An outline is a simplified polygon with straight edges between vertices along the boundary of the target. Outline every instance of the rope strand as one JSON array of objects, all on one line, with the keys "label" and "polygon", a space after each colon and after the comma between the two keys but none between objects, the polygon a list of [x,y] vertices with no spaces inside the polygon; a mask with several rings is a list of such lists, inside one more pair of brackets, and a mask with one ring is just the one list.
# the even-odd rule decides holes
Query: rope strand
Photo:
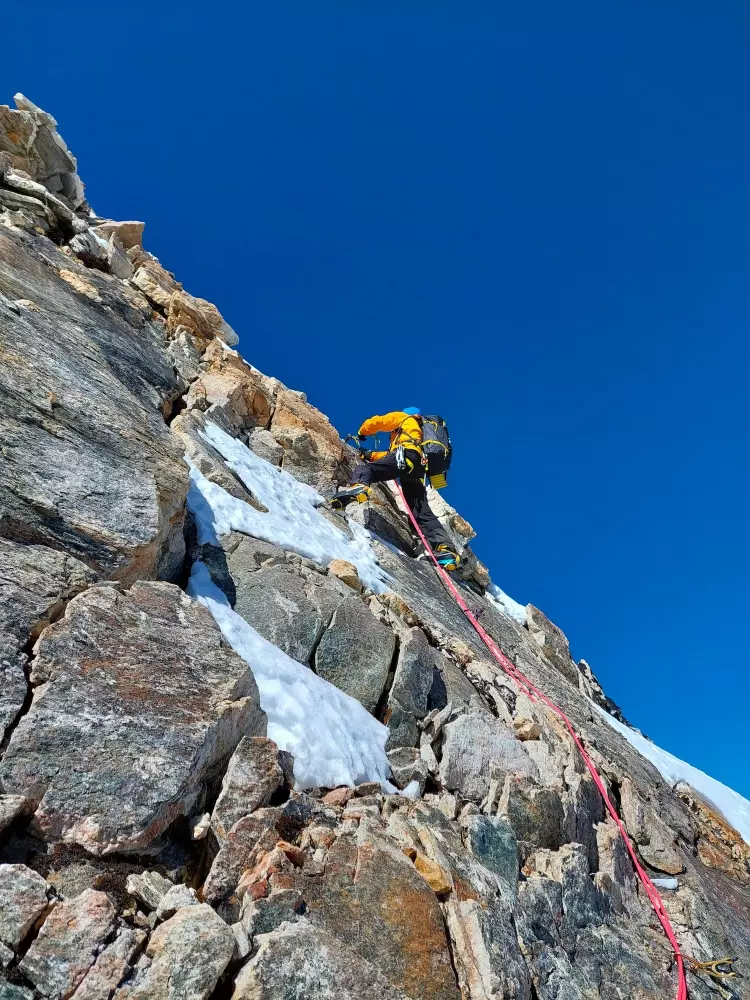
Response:
[{"label": "rope strand", "polygon": [[610,798],[603,780],[586,750],[582,740],[565,712],[553,702],[539,689],[512,663],[482,626],[435,555],[407,502],[399,483],[394,484],[411,522],[444,583],[490,652],[504,670],[532,701],[540,701],[562,721],[570,734],[602,798],[606,808],[616,825],[630,855],[635,871],[644,887],[645,891],[675,955],[678,975],[677,1000],[688,1000],[687,984],[683,957],[675,933],[659,892],[640,862],[620,816]]}]

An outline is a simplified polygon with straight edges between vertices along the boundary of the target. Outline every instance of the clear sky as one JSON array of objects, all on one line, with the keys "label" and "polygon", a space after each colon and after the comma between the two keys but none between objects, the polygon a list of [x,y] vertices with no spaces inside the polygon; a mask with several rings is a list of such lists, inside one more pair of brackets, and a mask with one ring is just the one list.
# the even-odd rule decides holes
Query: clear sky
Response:
[{"label": "clear sky", "polygon": [[214,300],[241,336],[241,350],[252,363],[306,393],[346,433],[368,415],[410,404],[448,419],[457,452],[447,497],[479,532],[475,547],[499,585],[520,602],[534,602],[560,625],[631,720],[661,745],[750,796],[748,730],[750,622],[747,414],[750,251],[750,7],[746,0],[577,0],[356,2],[185,3],[35,4],[33,14],[13,4],[3,14],[2,102],[19,89],[57,116],[98,214],[147,220],[145,244],[192,292]]}]

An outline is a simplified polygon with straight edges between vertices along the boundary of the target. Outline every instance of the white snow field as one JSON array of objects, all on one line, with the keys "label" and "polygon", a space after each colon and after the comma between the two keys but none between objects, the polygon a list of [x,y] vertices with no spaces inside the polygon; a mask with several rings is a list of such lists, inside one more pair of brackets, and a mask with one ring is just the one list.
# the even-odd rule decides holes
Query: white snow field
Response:
[{"label": "white snow field", "polygon": [[189,595],[206,606],[218,624],[225,639],[250,667],[259,690],[260,703],[268,718],[268,737],[295,757],[294,775],[297,788],[355,785],[367,781],[386,782],[390,770],[384,748],[389,731],[363,708],[361,704],[289,656],[262,636],[231,608],[223,592],[214,584],[204,563],[197,561],[193,566],[187,590]]},{"label": "white snow field", "polygon": [[348,522],[353,535],[351,539],[315,509],[325,501],[316,491],[253,453],[244,443],[232,437],[209,421],[202,435],[222,456],[229,467],[269,512],[260,512],[207,479],[191,464],[191,487],[187,502],[197,521],[199,544],[218,543],[218,536],[236,530],[278,545],[326,566],[334,559],[347,560],[356,566],[362,582],[375,593],[387,591],[388,576],[379,566],[370,543],[370,533],[355,522]]},{"label": "white snow field", "polygon": [[520,624],[524,624],[526,620],[526,607],[515,601],[495,584],[491,583],[487,589],[485,595],[490,602],[506,615]]},{"label": "white snow field", "polygon": [[595,708],[612,727],[623,735],[640,754],[651,762],[672,787],[679,781],[684,781],[691,785],[697,792],[719,810],[730,825],[750,844],[750,802],[732,789],[698,769],[660,748],[640,734],[617,720],[592,702]]}]

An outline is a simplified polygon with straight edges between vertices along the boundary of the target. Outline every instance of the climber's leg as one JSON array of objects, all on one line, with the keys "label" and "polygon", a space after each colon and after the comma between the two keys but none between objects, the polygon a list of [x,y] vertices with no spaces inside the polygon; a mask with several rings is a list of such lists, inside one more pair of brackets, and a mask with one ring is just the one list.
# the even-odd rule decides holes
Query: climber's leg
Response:
[{"label": "climber's leg", "polygon": [[397,479],[399,471],[395,454],[390,453],[374,461],[363,461],[354,470],[351,484],[338,490],[331,502],[331,506],[335,509],[343,509],[350,503],[355,501],[361,503],[367,501],[370,496],[370,487],[372,483]]},{"label": "climber's leg", "polygon": [[449,537],[442,526],[439,520],[428,504],[426,488],[421,478],[411,477],[404,477],[401,481],[404,496],[419,526],[436,555],[438,560],[445,569],[452,570],[457,568],[459,561],[459,557]]}]

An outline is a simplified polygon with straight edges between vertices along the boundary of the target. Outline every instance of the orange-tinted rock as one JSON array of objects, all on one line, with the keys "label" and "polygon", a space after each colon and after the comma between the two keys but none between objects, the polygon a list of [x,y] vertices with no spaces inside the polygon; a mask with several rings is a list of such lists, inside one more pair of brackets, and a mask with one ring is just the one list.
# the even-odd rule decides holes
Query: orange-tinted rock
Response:
[{"label": "orange-tinted rock", "polygon": [[208,368],[191,386],[186,398],[189,409],[206,410],[210,407],[218,407],[227,423],[238,431],[254,427],[265,427],[270,419],[274,402],[266,390],[263,377],[255,371],[237,355],[224,350],[218,342],[212,341],[205,352],[203,361],[208,363]]},{"label": "orange-tinted rock", "polygon": [[[200,342],[206,345],[214,338],[218,338],[231,346],[237,343],[238,337],[224,320],[216,306],[208,301],[191,295],[177,286],[166,304],[167,310],[167,329],[169,333],[175,333],[179,327],[186,329]],[[136,283],[141,270],[136,275]]]},{"label": "orange-tinted rock", "polygon": [[330,496],[335,492],[335,483],[346,480],[351,469],[351,456],[326,416],[308,403],[300,393],[281,387],[276,398],[276,406],[270,427],[271,433],[284,450],[282,467],[300,480],[307,483],[325,495]]},{"label": "orange-tinted rock", "polygon": [[361,834],[362,842],[356,845],[346,836],[339,838],[329,853],[325,879],[298,875],[294,882],[306,904],[305,917],[314,925],[334,936],[380,970],[390,984],[415,1000],[459,1000],[450,959],[441,910],[435,894],[409,860],[400,850]]},{"label": "orange-tinted rock", "polygon": [[699,831],[697,850],[700,861],[709,868],[715,868],[726,873],[742,884],[750,884],[750,847],[716,808],[700,797],[689,784],[682,782],[675,789],[677,793],[689,807],[697,823]]},{"label": "orange-tinted rock", "polygon": [[421,853],[416,853],[414,860],[414,864],[416,869],[425,880],[432,890],[438,895],[449,893],[452,889],[452,882],[449,876],[443,868],[437,863],[431,860]]}]

